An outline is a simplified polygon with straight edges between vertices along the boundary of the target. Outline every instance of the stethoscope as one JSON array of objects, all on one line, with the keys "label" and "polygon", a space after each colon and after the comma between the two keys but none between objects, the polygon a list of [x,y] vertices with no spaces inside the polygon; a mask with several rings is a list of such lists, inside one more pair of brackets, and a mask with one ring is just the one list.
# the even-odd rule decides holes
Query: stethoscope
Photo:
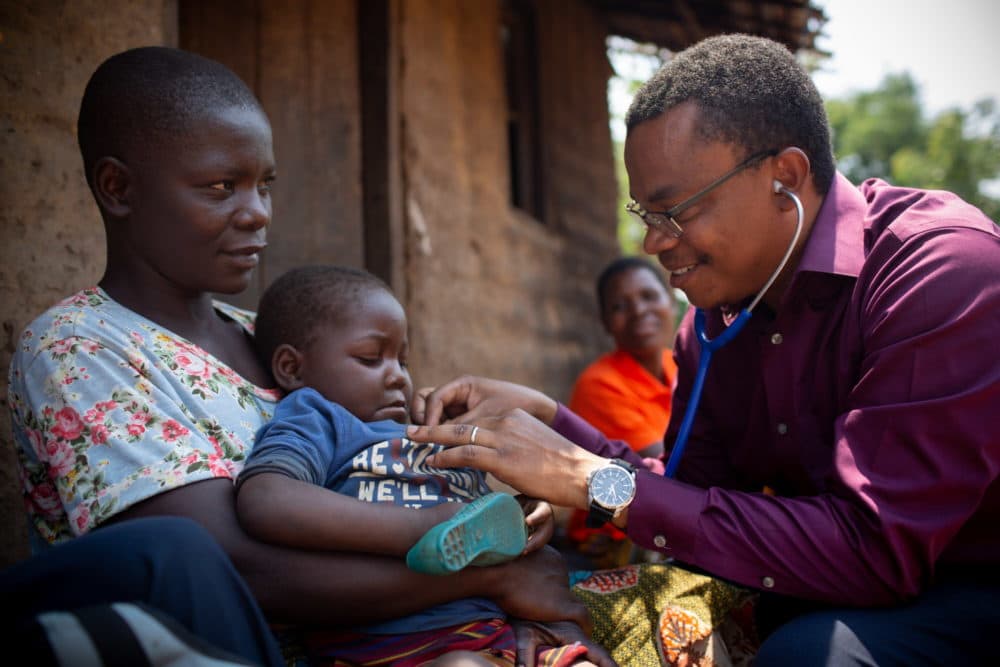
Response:
[{"label": "stethoscope", "polygon": [[698,369],[678,435],[665,468],[664,477],[673,477],[683,455],[701,396],[705,378],[713,353],[734,339],[744,328],[751,317],[751,312],[784,269],[796,246],[803,227],[804,211],[800,199],[779,181],[775,180],[772,185],[775,193],[784,195],[792,200],[796,207],[797,219],[795,231],[791,241],[776,269],[748,306],[741,310],[736,319],[720,334],[713,339],[708,338],[705,329],[706,314],[704,310],[697,308],[694,317],[694,327],[700,349]]}]

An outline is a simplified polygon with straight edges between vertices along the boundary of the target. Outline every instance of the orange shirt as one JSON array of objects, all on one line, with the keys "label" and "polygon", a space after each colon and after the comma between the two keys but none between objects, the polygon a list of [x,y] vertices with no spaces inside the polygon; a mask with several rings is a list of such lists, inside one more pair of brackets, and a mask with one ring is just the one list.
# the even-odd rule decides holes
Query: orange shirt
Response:
[{"label": "orange shirt", "polygon": [[[677,369],[670,349],[664,349],[662,356],[662,363],[667,383],[662,383],[654,377],[627,352],[617,350],[600,357],[583,371],[575,384],[568,407],[611,439],[627,441],[636,452],[663,440],[671,412],[672,391]],[[625,534],[610,523],[596,530],[585,526],[587,512],[578,509],[570,515],[567,533],[573,542],[584,543],[593,533],[604,533],[616,540],[625,540]]]},{"label": "orange shirt", "polygon": [[617,350],[602,356],[585,369],[577,380],[568,407],[611,439],[624,440],[637,452],[653,443],[662,442],[670,416],[672,389],[676,374],[676,367],[670,349],[665,349],[661,358],[667,382],[662,384],[625,351]]}]

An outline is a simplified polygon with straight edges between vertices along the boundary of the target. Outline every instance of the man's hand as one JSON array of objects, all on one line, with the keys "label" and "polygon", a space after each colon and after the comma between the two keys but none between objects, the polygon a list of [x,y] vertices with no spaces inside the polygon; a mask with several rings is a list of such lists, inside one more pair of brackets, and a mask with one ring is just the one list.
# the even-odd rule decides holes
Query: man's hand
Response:
[{"label": "man's hand", "polygon": [[414,423],[434,426],[440,423],[457,422],[467,423],[486,417],[498,416],[517,408],[524,410],[546,424],[550,424],[555,416],[557,405],[555,401],[539,391],[513,383],[472,376],[463,376],[436,388],[422,388],[415,393],[411,415]]},{"label": "man's hand", "polygon": [[409,426],[407,436],[416,442],[435,442],[447,447],[426,461],[433,466],[448,468],[469,467],[491,473],[502,482],[527,495],[545,500],[555,505],[585,509],[588,505],[586,481],[590,472],[606,463],[604,459],[577,446],[522,410],[513,410],[500,417],[478,419],[476,427],[462,423],[433,426]]},{"label": "man's hand", "polygon": [[560,647],[578,642],[587,648],[589,661],[600,667],[617,667],[617,664],[603,647],[592,641],[586,633],[576,624],[568,621],[544,623],[512,619],[511,623],[514,628],[517,639],[517,666],[534,667],[537,649],[541,646]]}]

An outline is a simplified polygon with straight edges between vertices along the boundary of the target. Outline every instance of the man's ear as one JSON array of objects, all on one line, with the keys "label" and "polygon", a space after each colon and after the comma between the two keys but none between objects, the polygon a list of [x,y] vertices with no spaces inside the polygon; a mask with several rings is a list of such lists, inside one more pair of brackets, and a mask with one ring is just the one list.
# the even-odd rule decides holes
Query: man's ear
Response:
[{"label": "man's ear", "polygon": [[[782,187],[801,196],[804,190],[808,188],[811,177],[811,167],[809,159],[805,152],[796,147],[790,147],[781,151],[774,160],[773,180],[780,183]],[[784,209],[792,209],[794,205],[789,198],[782,195],[779,200],[780,206]],[[776,186],[774,194],[778,195],[780,191]]]},{"label": "man's ear", "polygon": [[302,387],[304,383],[300,376],[302,363],[302,354],[293,346],[286,343],[278,346],[272,356],[272,373],[277,383],[284,391],[289,392]]},{"label": "man's ear", "polygon": [[130,212],[129,198],[132,176],[128,167],[117,158],[106,156],[99,159],[94,165],[94,194],[100,207],[112,218],[126,218]]}]

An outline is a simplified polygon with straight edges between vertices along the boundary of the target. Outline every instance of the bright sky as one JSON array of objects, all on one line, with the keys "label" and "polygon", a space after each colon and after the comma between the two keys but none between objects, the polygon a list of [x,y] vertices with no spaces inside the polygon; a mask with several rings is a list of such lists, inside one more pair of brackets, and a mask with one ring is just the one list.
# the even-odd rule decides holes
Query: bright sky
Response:
[{"label": "bright sky", "polygon": [[[832,54],[813,78],[824,98],[842,97],[853,91],[874,89],[887,73],[909,72],[919,86],[925,110],[931,115],[955,106],[968,110],[973,103],[985,97],[993,97],[1000,105],[1000,0],[814,0],[816,5],[823,7],[828,19],[816,46]],[[618,59],[615,66],[623,74],[643,80],[652,74],[648,62],[641,59]],[[619,116],[623,116],[631,99],[621,80],[611,79],[610,104]],[[620,122],[612,122],[612,128],[615,138],[623,139],[624,129]]]},{"label": "bright sky", "polygon": [[924,108],[932,114],[956,106],[967,110],[974,102],[985,97],[992,97],[1000,103],[1000,1],[991,0],[814,0],[816,5],[824,7],[828,20],[822,32],[827,36],[816,43],[820,49],[832,52],[832,56],[814,76],[814,81],[825,98],[842,96],[854,90],[867,90],[877,86],[885,74],[908,71],[920,87]]}]

